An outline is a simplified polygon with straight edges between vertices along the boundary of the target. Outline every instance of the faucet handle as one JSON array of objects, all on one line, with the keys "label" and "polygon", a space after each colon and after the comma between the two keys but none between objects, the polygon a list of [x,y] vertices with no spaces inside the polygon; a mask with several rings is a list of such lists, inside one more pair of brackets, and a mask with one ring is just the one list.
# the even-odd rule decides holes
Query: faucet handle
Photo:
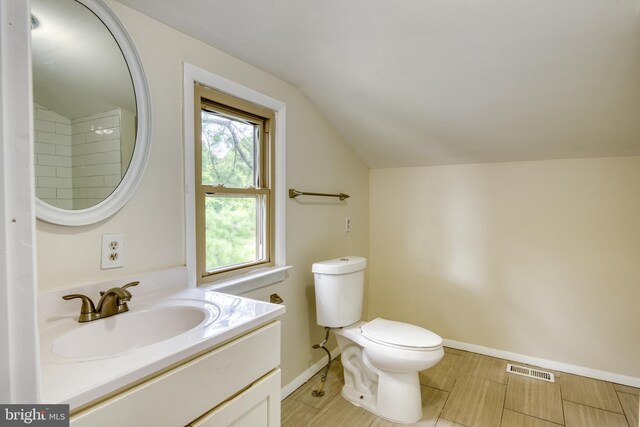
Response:
[{"label": "faucet handle", "polygon": [[96,312],[95,306],[90,298],[84,295],[80,294],[70,294],[62,297],[65,300],[69,300],[77,298],[81,298],[82,302],[79,319],[77,320],[80,322],[86,322],[94,320],[100,317]]},{"label": "faucet handle", "polygon": [[135,282],[131,282],[123,286],[122,285],[122,289],[126,289],[130,287],[136,286],[141,282],[137,281],[133,281]]},{"label": "faucet handle", "polygon": [[[121,287],[120,289],[124,289],[123,290],[130,287],[136,286],[141,282],[137,281],[133,281],[135,282],[131,282]],[[100,296],[102,296],[107,292],[105,291],[101,291],[99,292]]]}]

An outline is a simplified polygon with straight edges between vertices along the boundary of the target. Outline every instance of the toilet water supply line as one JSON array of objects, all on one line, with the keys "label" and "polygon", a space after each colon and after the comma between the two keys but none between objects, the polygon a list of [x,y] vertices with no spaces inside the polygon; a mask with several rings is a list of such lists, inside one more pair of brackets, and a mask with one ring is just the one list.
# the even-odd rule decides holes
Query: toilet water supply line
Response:
[{"label": "toilet water supply line", "polygon": [[330,332],[330,328],[325,327],[325,336],[324,340],[320,343],[312,346],[313,349],[317,349],[321,348],[327,353],[328,361],[321,378],[321,383],[318,389],[311,392],[312,396],[317,397],[321,397],[325,395],[323,389],[329,370],[331,362],[331,354],[329,350],[325,346],[328,340]]}]

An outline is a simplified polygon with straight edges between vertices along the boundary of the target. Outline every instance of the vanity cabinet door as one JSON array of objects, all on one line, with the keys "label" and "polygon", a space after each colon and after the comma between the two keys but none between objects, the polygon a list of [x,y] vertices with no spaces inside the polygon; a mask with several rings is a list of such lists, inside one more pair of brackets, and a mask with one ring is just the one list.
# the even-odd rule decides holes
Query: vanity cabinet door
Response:
[{"label": "vanity cabinet door", "polygon": [[280,368],[262,378],[247,389],[229,401],[221,405],[190,424],[191,427],[220,427],[224,426],[243,427],[275,427],[280,426]]}]

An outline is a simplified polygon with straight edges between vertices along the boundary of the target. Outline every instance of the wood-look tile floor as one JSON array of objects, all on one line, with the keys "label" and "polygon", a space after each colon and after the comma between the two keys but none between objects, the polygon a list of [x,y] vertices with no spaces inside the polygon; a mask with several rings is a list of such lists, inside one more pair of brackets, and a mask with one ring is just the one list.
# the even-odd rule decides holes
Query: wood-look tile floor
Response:
[{"label": "wood-look tile floor", "polygon": [[[556,382],[552,383],[506,373],[507,360],[446,348],[444,358],[433,368],[420,373],[424,418],[412,425],[425,427],[640,427],[639,414],[640,389],[554,371]],[[321,374],[316,375],[282,402],[282,427],[312,426],[317,427],[381,427],[402,426],[407,424],[394,424],[348,402],[339,394],[343,384],[342,366],[339,359],[332,362],[331,370],[323,387],[324,397],[312,397],[311,392],[319,387]]]}]

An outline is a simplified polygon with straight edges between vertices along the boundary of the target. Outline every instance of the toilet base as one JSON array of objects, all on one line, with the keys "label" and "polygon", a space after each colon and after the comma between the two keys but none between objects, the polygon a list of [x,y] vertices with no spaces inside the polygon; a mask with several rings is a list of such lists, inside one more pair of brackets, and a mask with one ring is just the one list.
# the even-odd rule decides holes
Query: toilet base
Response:
[{"label": "toilet base", "polygon": [[375,414],[376,396],[368,395],[364,395],[358,392],[353,386],[349,385],[344,385],[341,391],[341,394],[346,400],[350,402],[354,405],[360,407],[369,411]]},{"label": "toilet base", "polygon": [[388,373],[380,370],[379,376],[378,395],[376,413],[387,419],[397,423],[414,423],[420,420],[423,414],[422,408],[420,382],[418,372],[400,373]]},{"label": "toilet base", "polygon": [[[421,419],[423,414],[422,409],[420,387],[418,374],[416,373],[413,378],[407,378],[409,382],[413,384],[404,383],[402,387],[402,393],[397,394],[397,387],[393,387],[393,384],[397,384],[396,380],[390,381],[386,384],[379,384],[381,393],[375,395],[359,393],[351,384],[345,384],[342,389],[341,393],[343,397],[354,405],[367,410],[375,415],[395,423],[415,423]],[[407,387],[413,388],[417,386],[417,392],[408,392]]]},{"label": "toilet base", "polygon": [[344,398],[353,404],[367,410],[380,417],[396,423],[415,423],[422,418],[421,392],[418,372],[388,372],[378,369],[371,364],[362,348],[339,334],[337,338],[342,351],[342,363],[344,367],[344,385],[341,393]]}]

